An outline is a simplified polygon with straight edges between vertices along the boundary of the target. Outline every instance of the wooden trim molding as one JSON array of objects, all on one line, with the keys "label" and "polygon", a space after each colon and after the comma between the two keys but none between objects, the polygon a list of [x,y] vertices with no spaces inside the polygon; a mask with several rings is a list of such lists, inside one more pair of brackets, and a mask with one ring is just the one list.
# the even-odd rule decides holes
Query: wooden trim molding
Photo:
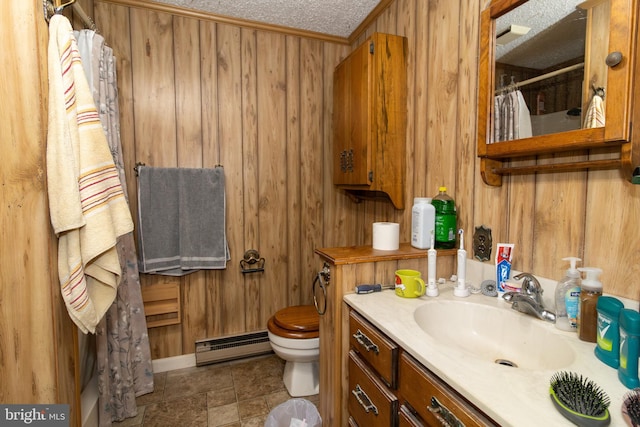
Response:
[{"label": "wooden trim molding", "polygon": [[[342,37],[316,32],[288,27],[274,24],[270,24],[217,14],[158,2],[151,0],[98,0],[105,3],[109,3],[136,8],[140,8],[162,12],[185,17],[226,24],[258,30],[276,32],[282,34],[302,37],[345,45],[349,44],[349,39]],[[389,3],[393,0],[384,0],[383,3]]]}]

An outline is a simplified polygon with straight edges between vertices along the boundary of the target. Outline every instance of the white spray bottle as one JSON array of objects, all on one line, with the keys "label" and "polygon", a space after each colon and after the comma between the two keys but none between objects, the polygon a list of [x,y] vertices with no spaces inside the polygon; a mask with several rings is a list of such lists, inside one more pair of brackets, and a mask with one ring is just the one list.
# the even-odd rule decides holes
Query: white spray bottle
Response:
[{"label": "white spray bottle", "polygon": [[467,297],[470,295],[470,291],[466,284],[466,268],[467,254],[464,248],[464,233],[463,229],[459,229],[460,241],[460,246],[457,252],[457,284],[454,289],[454,296],[461,297]]},{"label": "white spray bottle", "polygon": [[438,285],[436,279],[436,268],[437,252],[434,247],[435,241],[434,233],[432,229],[431,234],[431,245],[428,251],[428,271],[427,288],[426,292],[427,296],[435,297],[439,295]]}]

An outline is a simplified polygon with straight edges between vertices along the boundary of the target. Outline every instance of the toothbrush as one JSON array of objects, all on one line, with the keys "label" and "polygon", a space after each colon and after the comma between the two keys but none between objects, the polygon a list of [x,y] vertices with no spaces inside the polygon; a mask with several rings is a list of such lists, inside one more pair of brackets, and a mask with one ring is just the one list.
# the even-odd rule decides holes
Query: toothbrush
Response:
[{"label": "toothbrush", "polygon": [[457,285],[454,289],[454,295],[460,297],[468,297],[470,294],[470,290],[466,286],[466,262],[467,254],[464,248],[464,233],[463,229],[459,229],[460,241],[460,246],[457,252]]},{"label": "toothbrush", "polygon": [[434,247],[434,234],[432,229],[431,234],[431,245],[428,251],[428,273],[427,285],[428,283],[426,294],[430,296],[434,297],[439,295],[439,292],[436,279],[436,266],[437,252]]}]

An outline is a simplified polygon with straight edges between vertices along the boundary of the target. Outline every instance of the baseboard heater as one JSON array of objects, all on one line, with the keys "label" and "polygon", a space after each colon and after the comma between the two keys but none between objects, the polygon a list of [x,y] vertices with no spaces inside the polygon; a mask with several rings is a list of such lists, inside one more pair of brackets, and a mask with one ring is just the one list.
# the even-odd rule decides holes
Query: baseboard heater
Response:
[{"label": "baseboard heater", "polygon": [[196,366],[200,366],[209,364],[265,354],[272,352],[267,330],[256,332],[196,341],[196,348],[195,352],[196,358]]}]

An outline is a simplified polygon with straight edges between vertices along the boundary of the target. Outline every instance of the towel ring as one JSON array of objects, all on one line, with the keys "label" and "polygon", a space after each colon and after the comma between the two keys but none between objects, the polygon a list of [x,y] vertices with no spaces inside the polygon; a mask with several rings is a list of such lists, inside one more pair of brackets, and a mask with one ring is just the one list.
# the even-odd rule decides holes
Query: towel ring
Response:
[{"label": "towel ring", "polygon": [[260,255],[258,251],[254,249],[249,249],[244,254],[244,259],[240,261],[241,270],[243,274],[259,272],[264,272],[265,259],[260,257]]}]

